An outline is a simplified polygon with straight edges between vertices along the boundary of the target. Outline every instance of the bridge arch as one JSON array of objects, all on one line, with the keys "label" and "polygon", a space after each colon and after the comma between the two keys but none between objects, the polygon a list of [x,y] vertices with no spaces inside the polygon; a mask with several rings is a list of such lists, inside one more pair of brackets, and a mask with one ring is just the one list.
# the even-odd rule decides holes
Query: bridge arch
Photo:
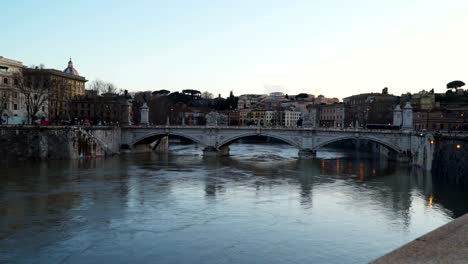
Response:
[{"label": "bridge arch", "polygon": [[301,146],[300,142],[296,142],[290,138],[278,135],[268,133],[264,133],[260,132],[260,133],[252,131],[248,133],[244,133],[227,138],[223,140],[217,144],[217,148],[221,148],[229,145],[240,139],[245,138],[257,136],[264,137],[269,137],[286,143],[290,145],[300,149],[302,147]]},{"label": "bridge arch", "polygon": [[132,142],[130,146],[132,147],[151,138],[157,139],[161,137],[168,136],[175,136],[187,139],[203,146],[207,145],[206,144],[195,137],[181,133],[175,132],[169,131],[171,132],[157,132],[149,133],[139,137],[135,140]]},{"label": "bridge arch", "polygon": [[318,144],[314,146],[313,150],[317,150],[320,148],[332,143],[344,140],[365,140],[377,143],[387,148],[388,149],[398,153],[400,153],[402,150],[399,146],[395,145],[390,142],[376,138],[365,136],[343,136],[331,139],[321,142]]}]

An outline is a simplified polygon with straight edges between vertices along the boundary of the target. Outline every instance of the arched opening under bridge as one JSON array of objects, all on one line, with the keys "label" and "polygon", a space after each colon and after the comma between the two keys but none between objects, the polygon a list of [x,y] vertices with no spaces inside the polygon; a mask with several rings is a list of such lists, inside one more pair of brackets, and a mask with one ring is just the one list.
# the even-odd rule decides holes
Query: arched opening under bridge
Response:
[{"label": "arched opening under bridge", "polygon": [[204,147],[203,144],[194,138],[185,135],[172,133],[169,134],[165,133],[154,133],[156,134],[146,135],[136,140],[129,148],[132,152],[139,153],[149,152],[164,153],[177,153],[185,155],[198,155],[202,153]]},{"label": "arched opening under bridge", "polygon": [[251,133],[253,134],[245,134],[226,139],[218,145],[218,151],[220,151],[222,155],[228,155],[244,159],[260,160],[279,159],[287,159],[297,157],[299,147],[299,143],[291,141],[290,139],[274,135]]},{"label": "arched opening under bridge", "polygon": [[329,140],[322,142],[316,146],[314,150],[318,158],[338,158],[349,157],[360,158],[365,157],[379,159],[401,160],[405,158],[405,154],[406,152],[399,147],[381,139],[362,137],[343,137]]}]

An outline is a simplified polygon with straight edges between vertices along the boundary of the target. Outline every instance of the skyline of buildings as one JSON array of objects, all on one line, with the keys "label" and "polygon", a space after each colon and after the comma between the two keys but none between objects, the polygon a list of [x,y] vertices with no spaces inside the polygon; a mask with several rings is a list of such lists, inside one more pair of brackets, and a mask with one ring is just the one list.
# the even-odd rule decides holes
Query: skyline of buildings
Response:
[{"label": "skyline of buildings", "polygon": [[[150,113],[151,123],[158,124],[170,123],[187,124],[204,124],[206,115],[213,110],[220,112],[221,123],[232,125],[241,125],[330,127],[337,128],[360,127],[372,124],[390,125],[393,123],[395,107],[398,103],[402,109],[406,101],[410,101],[415,112],[414,125],[415,129],[458,129],[466,126],[467,104],[455,105],[446,103],[451,94],[439,94],[425,90],[412,94],[392,95],[386,86],[380,94],[375,92],[352,95],[341,99],[305,93],[290,95],[278,91],[267,94],[245,94],[226,99],[219,97],[211,99],[202,97],[205,93],[195,90],[185,90],[180,93],[163,90],[155,91],[119,92],[115,88],[113,93],[100,95],[95,91],[89,90],[90,86],[84,86],[88,80],[79,74],[70,58],[68,65],[64,70],[48,69],[43,66],[26,67],[19,61],[0,57],[1,94],[2,122],[10,124],[22,124],[41,119],[56,123],[117,124],[138,124],[139,109],[145,100],[149,100],[156,113]],[[455,95],[463,97],[467,92],[462,88],[454,91]],[[179,96],[185,96],[181,102],[173,102],[172,94]],[[189,104],[193,100],[197,101],[194,106]],[[198,93],[196,97],[189,93]],[[112,85],[110,82],[103,85]],[[225,103],[229,99],[230,104]],[[164,99],[168,96],[169,100]]]},{"label": "skyline of buildings", "polygon": [[[180,91],[184,89],[197,89],[203,92],[209,92],[217,95],[219,94],[219,90],[215,88],[211,89],[202,87],[192,87],[195,85],[188,85],[188,87],[177,89],[173,89],[162,86],[153,87],[137,88],[131,85],[128,87],[122,87],[118,83],[116,86],[124,90],[128,90],[132,94],[142,91],[152,91],[160,89],[164,89],[168,90],[172,92]],[[292,88],[284,85],[270,85],[265,83],[253,89],[260,92],[255,93],[261,95],[269,95],[272,93],[276,93],[289,94],[288,90]],[[400,87],[398,88],[406,91],[401,94],[408,93],[416,93],[422,90],[435,90],[444,91],[446,87],[431,86],[425,87],[420,87],[402,88]],[[290,93],[292,95],[303,93],[319,95],[324,94],[324,90],[331,91],[326,87],[322,87],[318,88],[317,87],[313,88],[308,89],[304,88],[299,89],[296,93]],[[26,68],[45,67],[49,64],[40,62],[34,62],[29,64],[25,64],[24,62],[14,59],[16,61]],[[353,96],[352,92],[347,93],[348,90],[345,90],[344,93],[340,93],[339,92],[340,96],[334,96],[341,100],[346,97]],[[235,90],[243,90],[243,87],[237,87],[230,90],[242,95],[248,95],[248,93],[239,93]],[[389,87],[395,90],[395,87],[391,87],[388,85],[382,84],[381,87]],[[226,91],[220,94],[224,96],[228,96]],[[0,55],[0,58],[8,59],[7,57]],[[102,79],[98,77],[93,79],[100,80],[98,79]],[[372,88],[375,89],[382,89],[377,87]],[[70,56],[70,61],[72,58]],[[297,90],[297,87],[294,89]],[[364,84],[364,78],[363,81]]]}]

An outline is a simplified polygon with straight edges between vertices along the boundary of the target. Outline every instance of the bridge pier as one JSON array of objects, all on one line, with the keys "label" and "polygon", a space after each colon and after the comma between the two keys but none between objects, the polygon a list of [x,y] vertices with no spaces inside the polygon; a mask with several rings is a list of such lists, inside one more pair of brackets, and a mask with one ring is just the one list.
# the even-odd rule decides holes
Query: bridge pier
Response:
[{"label": "bridge pier", "polygon": [[298,153],[299,157],[302,158],[315,158],[316,156],[316,151],[311,149],[300,149]]},{"label": "bridge pier", "polygon": [[229,146],[223,146],[218,149],[217,149],[214,147],[210,146],[203,149],[203,155],[206,156],[229,156]]},{"label": "bridge pier", "polygon": [[169,137],[167,136],[165,136],[161,138],[150,144],[152,150],[157,153],[168,153],[169,151]]}]

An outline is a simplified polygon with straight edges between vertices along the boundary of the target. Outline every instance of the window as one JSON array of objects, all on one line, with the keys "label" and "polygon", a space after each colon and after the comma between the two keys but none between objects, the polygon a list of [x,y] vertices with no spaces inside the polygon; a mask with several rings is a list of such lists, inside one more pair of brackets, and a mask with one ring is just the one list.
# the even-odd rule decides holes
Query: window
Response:
[{"label": "window", "polygon": [[4,78],[3,81],[4,84],[8,84],[8,78]]},{"label": "window", "polygon": [[14,85],[18,85],[19,83],[18,79],[15,78],[14,81]]},{"label": "window", "polygon": [[13,93],[13,98],[16,98],[14,99],[18,98],[18,93],[16,92]]},{"label": "window", "polygon": [[45,112],[45,106],[42,106],[42,112]]},{"label": "window", "polygon": [[18,105],[16,104],[14,104],[13,107],[14,110],[18,110]]},{"label": "window", "polygon": [[8,110],[8,104],[6,103],[4,103],[4,109]]}]

